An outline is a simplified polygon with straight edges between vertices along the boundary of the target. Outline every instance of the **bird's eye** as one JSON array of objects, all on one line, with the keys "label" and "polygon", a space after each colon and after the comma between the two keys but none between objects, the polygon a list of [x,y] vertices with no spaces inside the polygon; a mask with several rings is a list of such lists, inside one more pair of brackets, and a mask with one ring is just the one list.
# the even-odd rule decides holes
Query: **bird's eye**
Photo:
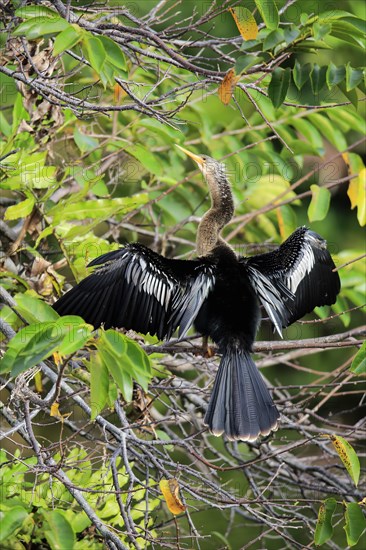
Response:
[{"label": "bird's eye", "polygon": [[202,160],[206,161],[207,159],[208,158],[204,155],[200,157],[202,158]]}]

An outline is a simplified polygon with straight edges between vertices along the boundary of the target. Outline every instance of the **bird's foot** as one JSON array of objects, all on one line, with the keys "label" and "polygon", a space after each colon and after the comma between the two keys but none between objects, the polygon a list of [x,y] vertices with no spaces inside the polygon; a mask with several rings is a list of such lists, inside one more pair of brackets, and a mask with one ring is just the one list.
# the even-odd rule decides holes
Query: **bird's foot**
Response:
[{"label": "bird's foot", "polygon": [[208,345],[208,338],[207,336],[203,336],[202,343],[202,353],[203,357],[208,358],[210,358],[214,356],[215,354],[214,348],[213,347]]}]

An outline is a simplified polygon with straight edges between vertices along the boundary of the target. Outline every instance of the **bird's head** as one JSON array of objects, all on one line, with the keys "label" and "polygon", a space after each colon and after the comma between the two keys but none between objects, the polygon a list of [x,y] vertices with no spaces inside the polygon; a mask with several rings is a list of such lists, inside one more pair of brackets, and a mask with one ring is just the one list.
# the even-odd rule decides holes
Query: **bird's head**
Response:
[{"label": "bird's head", "polygon": [[193,160],[194,160],[200,170],[206,178],[213,177],[219,181],[223,178],[225,178],[226,173],[224,164],[223,164],[218,161],[207,155],[197,155],[178,145],[176,145],[178,148]]}]

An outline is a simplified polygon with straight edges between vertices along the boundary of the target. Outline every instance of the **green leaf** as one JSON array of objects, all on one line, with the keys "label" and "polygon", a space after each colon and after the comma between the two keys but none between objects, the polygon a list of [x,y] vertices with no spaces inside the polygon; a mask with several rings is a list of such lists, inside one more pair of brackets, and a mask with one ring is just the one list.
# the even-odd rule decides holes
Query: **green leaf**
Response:
[{"label": "green leaf", "polygon": [[326,50],[330,50],[333,48],[324,41],[323,40],[317,41],[312,38],[307,38],[299,42],[297,42],[296,49],[299,51],[303,51],[307,53],[312,52],[310,53],[317,54],[317,50],[328,49]]},{"label": "green leaf", "polygon": [[326,82],[326,74],[327,70],[326,66],[321,67],[317,64],[315,64],[311,73],[311,84],[314,95],[317,95],[321,89],[322,89]]},{"label": "green leaf", "polygon": [[357,111],[358,105],[358,97],[357,93],[355,89],[349,90],[347,90],[346,85],[347,84],[343,81],[338,84],[339,89],[352,104],[355,108]]},{"label": "green leaf", "polygon": [[132,401],[132,390],[133,386],[131,376],[128,372],[125,371],[123,363],[127,348],[125,336],[112,329],[110,329],[101,333],[100,338],[97,342],[97,348],[106,367],[112,376],[117,386],[120,390],[126,401]]},{"label": "green leaf", "polygon": [[324,21],[323,23],[315,22],[313,26],[313,28],[314,36],[315,40],[320,40],[324,38],[331,30],[332,28],[330,24],[324,24]]},{"label": "green leaf", "polygon": [[309,63],[304,64],[306,65],[301,64],[300,62],[296,60],[294,69],[293,70],[293,79],[296,86],[299,90],[301,90],[305,83],[309,80],[312,68],[311,64]]},{"label": "green leaf", "polygon": [[106,197],[110,194],[108,188],[105,183],[101,180],[100,180],[92,186],[91,191],[92,193],[98,197]]},{"label": "green leaf", "polygon": [[32,212],[35,202],[35,197],[31,196],[17,204],[8,207],[5,212],[4,219],[7,220],[12,220],[26,217]]},{"label": "green leaf", "polygon": [[23,328],[10,340],[8,347],[0,363],[0,373],[11,372],[11,376],[16,376],[20,373],[36,365],[41,361],[45,359],[55,351],[64,337],[59,333],[56,337],[52,338],[52,327],[48,324],[36,323]]},{"label": "green leaf", "polygon": [[346,88],[347,92],[351,91],[352,90],[358,86],[363,79],[364,77],[364,70],[362,69],[355,69],[350,66],[349,62],[346,67]]},{"label": "green leaf", "polygon": [[81,317],[74,315],[61,316],[55,325],[55,328],[53,332],[61,333],[63,335],[63,339],[56,350],[62,355],[70,355],[82,348],[89,339],[92,333],[93,327],[84,321]]},{"label": "green leaf", "polygon": [[[332,306],[333,311],[337,314],[341,314],[339,318],[345,327],[349,326],[351,320],[351,316],[350,312],[345,312],[348,308],[349,306],[347,302],[343,296],[338,296],[337,299],[336,303]],[[322,313],[325,313],[324,318],[327,317],[326,310]],[[321,310],[324,308],[318,308],[317,309]]]},{"label": "green leaf", "polygon": [[16,308],[29,324],[40,322],[47,322],[57,321],[59,317],[55,310],[48,304],[37,296],[27,293],[15,294]]},{"label": "green leaf", "polygon": [[151,378],[151,368],[150,361],[147,355],[141,347],[130,339],[127,343],[127,352],[123,359],[123,365],[126,371],[131,373],[131,375],[142,387],[147,392],[149,382]]},{"label": "green leaf", "polygon": [[15,12],[16,17],[24,19],[44,17],[48,17],[59,18],[58,13],[51,9],[47,7],[39,5],[31,5],[29,6],[25,6],[18,9]]},{"label": "green leaf", "polygon": [[113,379],[126,401],[129,402],[132,400],[133,383],[130,375],[121,368],[123,353],[120,353],[118,356],[113,354],[102,339],[97,345],[97,346],[101,359],[112,376]]},{"label": "green leaf", "polygon": [[148,148],[143,146],[139,144],[137,144],[132,147],[126,147],[125,151],[135,158],[150,172],[155,175],[159,176],[163,174],[163,167],[158,155],[152,153]]},{"label": "green leaf", "polygon": [[291,71],[289,68],[285,69],[277,68],[273,71],[271,80],[268,87],[268,94],[271,100],[274,107],[277,108],[281,106],[285,99],[289,87]]},{"label": "green leaf", "polygon": [[305,26],[307,24],[309,17],[309,15],[305,12],[300,14],[300,22],[302,26]]},{"label": "green leaf", "polygon": [[99,36],[98,38],[102,43],[104,47],[109,63],[118,69],[126,70],[126,62],[125,57],[121,49],[111,38],[104,36]]},{"label": "green leaf", "polygon": [[99,342],[97,342],[97,347],[106,366],[126,400],[131,402],[132,396],[133,383],[132,379],[134,379],[147,391],[148,383],[151,377],[151,369],[150,360],[146,354],[137,343],[112,329],[102,332]]},{"label": "green leaf", "polygon": [[235,65],[235,71],[237,75],[238,75],[245,70],[250,68],[255,65],[259,63],[263,63],[263,58],[261,57],[250,55],[242,55],[238,57],[238,58]]},{"label": "green leaf", "polygon": [[18,36],[26,36],[30,40],[32,40],[45,35],[58,33],[67,29],[70,25],[66,20],[58,16],[54,17],[45,17],[41,16],[32,18],[22,23],[13,31],[13,35]]},{"label": "green leaf", "polygon": [[351,16],[347,17],[347,16],[342,17],[343,22],[353,25],[355,28],[359,30],[362,35],[366,35],[366,21],[365,19],[361,19],[356,17],[351,14],[348,14]]},{"label": "green leaf", "polygon": [[354,15],[350,12],[343,10],[331,9],[320,14],[319,17],[319,22],[324,23],[330,23],[339,19],[342,19],[349,16],[354,17]]},{"label": "green leaf", "polygon": [[255,3],[262,18],[267,28],[272,29],[276,29],[279,24],[279,17],[277,8],[276,4],[274,0],[255,0]]},{"label": "green leaf", "polygon": [[284,31],[281,29],[275,29],[268,34],[264,40],[263,45],[263,50],[265,51],[271,49],[272,49],[279,44],[284,43],[285,41]]},{"label": "green leaf", "polygon": [[83,30],[77,24],[72,24],[60,33],[59,33],[54,42],[53,55],[56,56],[61,53],[68,49],[70,49],[78,43],[83,37]]},{"label": "green leaf", "polygon": [[[12,115],[12,129],[15,134],[22,119],[27,121],[30,119],[29,114],[24,107],[23,100],[23,96],[19,93],[17,93],[14,104]],[[11,156],[13,160],[18,160],[22,157],[20,152]],[[10,161],[9,157],[7,160]]]},{"label": "green leaf", "polygon": [[99,199],[77,202],[70,204],[66,203],[63,207],[59,204],[51,208],[47,215],[53,219],[53,224],[56,225],[61,222],[69,220],[84,220],[88,218],[104,220],[114,214],[123,214],[147,202],[148,198],[146,194],[141,193],[130,197],[117,198],[111,199]]},{"label": "green leaf", "polygon": [[126,337],[113,329],[109,329],[101,333],[100,341],[108,348],[109,352],[116,356],[118,358],[127,351]]},{"label": "green leaf", "polygon": [[360,349],[359,349],[352,362],[350,369],[350,371],[357,375],[362,375],[366,374],[366,340],[362,345]]},{"label": "green leaf", "polygon": [[44,535],[48,542],[52,550],[73,550],[76,542],[76,537],[74,532],[70,523],[66,518],[63,511],[57,510],[47,511],[43,509],[39,509],[45,519],[46,523],[43,527],[44,531]]},{"label": "green leaf", "polygon": [[297,27],[293,26],[289,26],[291,27],[286,27],[283,29],[284,35],[285,40],[287,44],[289,44],[293,42],[300,35],[300,31]]},{"label": "green leaf", "polygon": [[[57,183],[55,178],[56,168],[55,166],[45,166],[47,152],[39,152],[27,154],[24,151],[18,159],[12,171],[12,178],[7,179],[6,186],[8,188],[17,188],[18,186],[22,187],[26,190],[34,188],[38,189],[43,188],[48,188]],[[8,182],[12,180],[12,187]]]},{"label": "green leaf", "polygon": [[175,129],[163,124],[155,119],[151,118],[143,118],[136,121],[136,126],[140,126],[146,128],[151,136],[156,136],[158,133],[167,143],[171,144],[171,141],[177,142],[181,137],[180,133]]},{"label": "green leaf", "polygon": [[308,218],[310,222],[323,220],[326,216],[328,212],[330,204],[331,193],[328,189],[324,187],[320,187],[315,184],[313,184],[310,186],[312,194],[312,198],[308,210]]},{"label": "green leaf", "polygon": [[98,414],[102,411],[107,402],[109,387],[109,373],[105,364],[102,360],[101,355],[97,353],[93,353],[88,364],[91,376],[90,381],[90,396],[91,416],[91,420],[94,420]]},{"label": "green leaf", "polygon": [[102,70],[107,58],[106,52],[102,42],[99,38],[89,34],[84,36],[83,43],[83,50],[87,57],[91,65],[95,71],[99,74],[101,70]]},{"label": "green leaf", "polygon": [[57,351],[63,355],[67,355],[73,353],[83,346],[91,334],[92,326],[85,323],[80,317],[74,316],[66,316],[60,318],[56,321],[31,324],[21,329],[10,341],[4,357],[0,362],[0,372],[11,372],[11,376],[16,376],[22,372],[36,365],[47,358],[53,353]]},{"label": "green leaf", "polygon": [[291,125],[293,125],[297,131],[301,133],[307,141],[311,144],[314,149],[319,154],[324,154],[324,144],[323,139],[316,127],[306,120],[302,118],[295,118],[295,117],[291,119]]},{"label": "green leaf", "polygon": [[360,538],[366,528],[366,520],[359,504],[355,502],[346,503],[345,518],[345,525],[344,527],[346,534],[348,546],[352,546],[356,545]]},{"label": "green leaf", "polygon": [[0,542],[6,543],[7,539],[12,535],[14,536],[15,532],[21,527],[25,519],[28,515],[28,512],[21,506],[13,506],[11,509],[5,512],[0,512],[0,519],[1,523],[0,534]]},{"label": "green leaf", "polygon": [[[348,126],[348,129],[352,129],[358,132],[363,133],[365,130],[363,117],[355,112],[351,107],[344,107],[341,112],[342,118],[342,122]],[[331,115],[333,120],[339,120],[339,114],[337,118],[336,115],[333,111],[329,115]],[[350,155],[353,156],[352,152]]]},{"label": "green leaf", "polygon": [[353,448],[342,436],[330,436],[330,438],[334,447],[343,463],[356,486],[357,486],[359,480],[360,472],[360,463],[357,455]]},{"label": "green leaf", "polygon": [[74,131],[74,140],[76,144],[82,153],[96,149],[99,147],[99,140],[87,134],[82,133],[76,125]]},{"label": "green leaf", "polygon": [[331,88],[344,80],[346,75],[346,70],[344,66],[338,66],[340,67],[335,66],[332,62],[330,62],[326,74],[326,81],[328,88]]},{"label": "green leaf", "polygon": [[99,73],[100,78],[105,88],[108,83],[111,87],[115,84],[115,77],[116,75],[120,76],[119,71],[121,71],[120,69],[116,70],[116,68],[107,59]]},{"label": "green leaf", "polygon": [[315,531],[314,540],[315,545],[319,546],[324,544],[326,542],[332,537],[333,533],[333,529],[332,520],[333,514],[336,508],[337,503],[334,498],[327,498],[321,505],[319,509],[317,522]]},{"label": "green leaf", "polygon": [[334,125],[325,115],[318,113],[314,113],[306,117],[319,131],[322,135],[340,151],[341,151],[347,148],[347,143],[343,133],[337,128]]}]

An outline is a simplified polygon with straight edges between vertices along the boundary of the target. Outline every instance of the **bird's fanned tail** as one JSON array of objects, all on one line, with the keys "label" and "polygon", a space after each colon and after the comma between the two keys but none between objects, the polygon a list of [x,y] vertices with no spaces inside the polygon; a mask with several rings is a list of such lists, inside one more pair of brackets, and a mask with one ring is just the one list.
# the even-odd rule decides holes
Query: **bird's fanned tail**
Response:
[{"label": "bird's fanned tail", "polygon": [[265,436],[277,428],[277,423],[279,416],[278,410],[274,404],[267,387],[249,352],[241,348],[234,347],[226,349],[221,361],[215,381],[213,390],[204,421],[214,435],[225,433],[229,439],[248,441],[257,439],[259,435]]}]

